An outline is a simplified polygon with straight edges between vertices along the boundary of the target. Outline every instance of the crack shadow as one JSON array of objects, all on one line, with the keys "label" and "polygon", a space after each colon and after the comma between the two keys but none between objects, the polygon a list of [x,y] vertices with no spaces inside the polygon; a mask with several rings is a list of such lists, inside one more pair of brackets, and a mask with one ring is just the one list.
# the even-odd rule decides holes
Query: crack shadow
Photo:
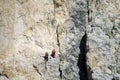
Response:
[{"label": "crack shadow", "polygon": [[[86,56],[88,51],[89,51],[87,44],[87,33],[85,33],[80,42],[79,48],[80,50],[80,52],[77,65],[79,69],[79,72],[80,80],[92,80],[92,78],[90,78],[91,74],[90,71],[91,73],[91,68],[88,66],[87,65],[87,56]],[[89,69],[87,68],[89,67]]]},{"label": "crack shadow", "polygon": [[4,77],[8,78],[7,74],[1,74],[0,72],[0,76],[6,76]]},{"label": "crack shadow", "polygon": [[42,76],[42,75],[37,67],[37,65],[36,67],[33,63],[33,68],[36,70],[38,74]]}]

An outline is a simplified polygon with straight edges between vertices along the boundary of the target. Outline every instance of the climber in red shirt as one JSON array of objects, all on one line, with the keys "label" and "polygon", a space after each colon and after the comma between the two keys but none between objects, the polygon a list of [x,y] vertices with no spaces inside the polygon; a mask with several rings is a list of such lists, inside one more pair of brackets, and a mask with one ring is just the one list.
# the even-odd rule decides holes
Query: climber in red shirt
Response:
[{"label": "climber in red shirt", "polygon": [[56,54],[56,50],[54,48],[52,51],[51,57],[55,58]]}]

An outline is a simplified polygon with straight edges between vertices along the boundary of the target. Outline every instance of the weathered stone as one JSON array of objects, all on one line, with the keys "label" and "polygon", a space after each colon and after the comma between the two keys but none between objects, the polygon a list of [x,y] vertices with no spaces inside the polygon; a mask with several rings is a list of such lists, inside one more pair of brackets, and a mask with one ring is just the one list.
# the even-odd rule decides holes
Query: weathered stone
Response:
[{"label": "weathered stone", "polygon": [[[114,0],[116,1],[110,0],[1,0],[0,3],[0,80],[80,80],[79,72],[85,70],[80,70],[80,65],[83,66],[83,64],[78,64],[79,60],[83,60],[79,58],[84,58],[84,56],[79,56],[80,53],[82,55],[80,46],[82,37],[86,32],[87,36],[87,42],[82,46],[88,51],[85,55],[87,61],[82,63],[86,63],[87,70],[89,79],[98,80],[109,80],[120,79],[120,21],[120,0]],[[44,59],[45,52],[49,52],[49,57],[53,49],[56,49],[56,58],[50,58],[46,63]]]}]

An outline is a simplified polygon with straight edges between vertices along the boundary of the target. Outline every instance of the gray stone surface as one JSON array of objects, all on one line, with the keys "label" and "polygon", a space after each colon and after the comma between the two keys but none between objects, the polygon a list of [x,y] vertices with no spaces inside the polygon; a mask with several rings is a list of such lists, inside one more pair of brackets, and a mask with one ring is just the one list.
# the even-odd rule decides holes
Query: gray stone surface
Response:
[{"label": "gray stone surface", "polygon": [[[1,0],[0,3],[0,75],[0,80],[80,80],[80,76],[79,73],[80,69],[77,65],[80,52],[79,48],[82,37],[86,32],[88,36],[87,44],[90,52],[87,53],[87,64],[91,69],[92,74],[87,75],[89,76],[92,75],[93,80],[111,80],[113,79],[120,80],[120,4],[119,6],[120,0],[63,0],[11,0],[13,1],[7,0]],[[56,49],[57,53],[56,58],[50,58],[46,64],[43,57],[46,52],[51,53],[52,49]],[[2,75],[8,75],[7,76]]]}]

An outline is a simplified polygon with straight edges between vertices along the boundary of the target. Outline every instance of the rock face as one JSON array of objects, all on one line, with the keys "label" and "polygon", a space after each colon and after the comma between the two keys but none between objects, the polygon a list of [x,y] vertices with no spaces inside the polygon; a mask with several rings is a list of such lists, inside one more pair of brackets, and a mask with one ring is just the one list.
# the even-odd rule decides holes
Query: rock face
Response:
[{"label": "rock face", "polygon": [[[116,1],[110,0],[1,0],[0,3],[0,80],[82,80],[120,80],[120,4],[119,6],[120,0],[114,0]],[[53,49],[56,49],[56,58],[49,57],[49,59],[46,63],[44,59],[45,52],[48,52],[50,54]],[[82,38],[86,32],[86,40]]]}]

